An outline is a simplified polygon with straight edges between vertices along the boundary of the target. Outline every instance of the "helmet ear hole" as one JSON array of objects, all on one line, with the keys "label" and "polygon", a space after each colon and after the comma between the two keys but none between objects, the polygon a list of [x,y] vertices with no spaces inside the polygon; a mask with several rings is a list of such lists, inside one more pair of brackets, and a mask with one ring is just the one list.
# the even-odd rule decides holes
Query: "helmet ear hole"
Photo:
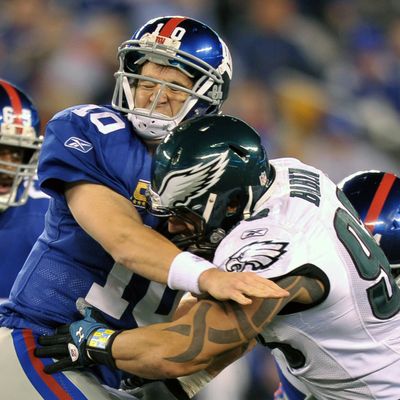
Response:
[{"label": "helmet ear hole", "polygon": [[226,216],[228,217],[236,214],[238,211],[240,207],[240,202],[238,197],[233,198],[235,199],[231,199],[227,205],[225,215]]},{"label": "helmet ear hole", "polygon": [[26,149],[23,151],[22,162],[25,163],[29,163],[29,162],[32,158],[32,157],[35,153],[35,151],[31,149]]},{"label": "helmet ear hole", "polygon": [[222,101],[225,101],[228,97],[230,85],[231,78],[229,77],[228,73],[225,72],[223,75],[223,81],[222,90],[223,98],[222,96]]},{"label": "helmet ear hole", "polygon": [[138,55],[136,52],[129,51],[125,53],[124,64],[124,71],[130,73],[140,73],[140,69],[141,65],[137,64],[138,58],[139,60]]},{"label": "helmet ear hole", "polygon": [[246,161],[247,160],[249,155],[248,151],[244,148],[238,145],[233,144],[229,144],[229,148],[236,154],[244,161]]}]

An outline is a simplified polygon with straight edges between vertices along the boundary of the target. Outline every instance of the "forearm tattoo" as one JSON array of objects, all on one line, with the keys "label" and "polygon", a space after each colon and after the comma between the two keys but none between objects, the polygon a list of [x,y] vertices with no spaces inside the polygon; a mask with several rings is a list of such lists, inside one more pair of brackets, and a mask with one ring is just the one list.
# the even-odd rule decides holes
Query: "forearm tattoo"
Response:
[{"label": "forearm tattoo", "polygon": [[[243,351],[252,338],[253,340],[289,301],[301,301],[313,304],[322,297],[324,293],[324,288],[318,281],[304,277],[298,276],[283,279],[279,281],[279,285],[290,293],[289,298],[256,300],[257,308],[249,313],[248,308],[242,306],[234,302],[219,302],[215,300],[202,300],[195,308],[192,320],[190,324],[177,324],[169,327],[166,330],[175,332],[191,339],[189,346],[181,353],[173,357],[166,358],[166,360],[178,363],[183,363],[194,360],[206,347],[208,343],[225,345],[225,350],[229,349],[240,346],[244,346]],[[216,306],[219,310],[217,315],[224,315],[228,318],[232,318],[234,322],[235,328],[223,330],[213,326],[212,318],[206,319]]]}]

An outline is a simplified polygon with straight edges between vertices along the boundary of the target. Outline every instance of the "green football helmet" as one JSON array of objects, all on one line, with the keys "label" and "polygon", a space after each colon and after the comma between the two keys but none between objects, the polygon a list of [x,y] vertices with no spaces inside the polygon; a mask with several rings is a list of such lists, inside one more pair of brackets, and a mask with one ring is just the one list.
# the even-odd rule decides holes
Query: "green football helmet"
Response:
[{"label": "green football helmet", "polygon": [[147,193],[147,201],[150,212],[154,215],[168,217],[174,216],[194,226],[194,232],[177,235],[173,240],[181,249],[187,249],[208,258],[225,235],[236,223],[250,216],[256,203],[269,186],[272,173],[265,150],[256,131],[244,122],[231,116],[215,115],[201,117],[184,122],[174,129],[158,147],[153,161],[152,180]]}]

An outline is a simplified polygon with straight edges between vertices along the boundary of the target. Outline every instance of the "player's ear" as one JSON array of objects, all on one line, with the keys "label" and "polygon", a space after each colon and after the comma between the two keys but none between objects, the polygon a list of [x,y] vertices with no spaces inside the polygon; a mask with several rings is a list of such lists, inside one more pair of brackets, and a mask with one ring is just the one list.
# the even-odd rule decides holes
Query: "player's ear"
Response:
[{"label": "player's ear", "polygon": [[240,202],[238,198],[236,197],[232,199],[231,199],[228,204],[226,208],[226,216],[228,216],[236,214],[240,206]]}]

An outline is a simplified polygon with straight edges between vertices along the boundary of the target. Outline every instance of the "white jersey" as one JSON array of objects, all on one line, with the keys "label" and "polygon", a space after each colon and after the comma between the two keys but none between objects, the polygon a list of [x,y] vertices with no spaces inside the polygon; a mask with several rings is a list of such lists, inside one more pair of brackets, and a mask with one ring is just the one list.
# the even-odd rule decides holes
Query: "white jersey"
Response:
[{"label": "white jersey", "polygon": [[[285,307],[263,331],[262,336],[266,343],[286,343],[286,350],[275,348],[272,352],[285,374],[289,374],[318,399],[345,400],[368,399],[393,400],[400,399],[400,292],[391,279],[387,261],[382,252],[357,218],[352,215],[353,209],[332,181],[320,171],[297,160],[285,158],[270,161],[276,171],[276,178],[268,191],[258,202],[252,217],[240,223],[221,243],[217,250],[214,261],[220,268],[229,271],[253,271],[265,277],[274,279],[292,275],[305,275],[319,279],[325,285],[326,295],[319,304],[311,307],[292,303]],[[287,355],[293,356],[289,364]]]}]

